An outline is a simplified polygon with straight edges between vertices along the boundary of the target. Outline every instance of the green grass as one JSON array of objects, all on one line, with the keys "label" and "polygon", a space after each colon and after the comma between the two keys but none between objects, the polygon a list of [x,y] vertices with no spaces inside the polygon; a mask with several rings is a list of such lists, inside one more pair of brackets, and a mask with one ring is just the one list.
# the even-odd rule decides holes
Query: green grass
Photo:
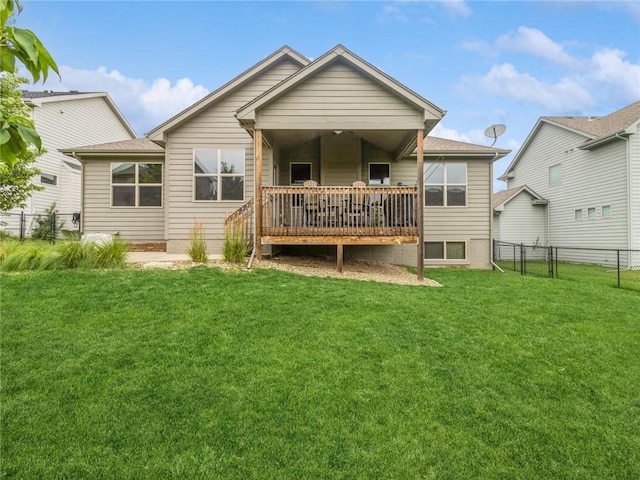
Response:
[{"label": "green grass", "polygon": [[182,479],[305,479],[640,479],[640,296],[636,292],[573,281],[465,270],[428,270],[426,275],[443,283],[445,288],[415,287],[297,276],[279,271],[229,272],[202,267],[185,270],[138,270],[29,272],[2,276],[1,357],[2,362],[0,478]]}]

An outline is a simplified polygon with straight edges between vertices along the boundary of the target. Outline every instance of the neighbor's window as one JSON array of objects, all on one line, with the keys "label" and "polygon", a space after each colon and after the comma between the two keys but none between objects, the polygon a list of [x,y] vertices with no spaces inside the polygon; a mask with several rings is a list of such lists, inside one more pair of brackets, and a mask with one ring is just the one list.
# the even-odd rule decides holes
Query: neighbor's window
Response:
[{"label": "neighbor's window", "polygon": [[303,185],[304,181],[311,180],[312,163],[304,163],[294,162],[290,164],[290,185]]},{"label": "neighbor's window", "polygon": [[557,164],[550,167],[549,168],[549,185],[556,185],[561,183],[561,164]]},{"label": "neighbor's window", "polygon": [[111,177],[112,199],[111,205],[115,207],[158,207],[162,206],[162,163],[157,163],[120,162],[122,163],[111,163]]},{"label": "neighbor's window", "polygon": [[390,185],[390,163],[369,163],[369,185]]},{"label": "neighbor's window", "polygon": [[467,174],[467,163],[429,163],[425,165],[424,173],[425,191],[425,206],[466,206]]},{"label": "neighbor's window", "polygon": [[244,149],[194,149],[194,201],[221,201],[244,200],[245,153]]},{"label": "neighbor's window", "polygon": [[466,242],[448,241],[446,242],[425,242],[425,259],[461,260],[466,259]]},{"label": "neighbor's window", "polygon": [[602,217],[611,217],[611,206],[607,206],[602,206]]},{"label": "neighbor's window", "polygon": [[587,215],[589,219],[596,218],[596,208],[594,207],[590,207],[592,208],[588,208]]},{"label": "neighbor's window", "polygon": [[574,219],[577,220],[582,220],[583,216],[583,214],[582,209],[576,209],[574,213]]},{"label": "neighbor's window", "polygon": [[40,181],[42,184],[53,185],[57,185],[57,176],[55,175],[45,173],[41,173]]}]

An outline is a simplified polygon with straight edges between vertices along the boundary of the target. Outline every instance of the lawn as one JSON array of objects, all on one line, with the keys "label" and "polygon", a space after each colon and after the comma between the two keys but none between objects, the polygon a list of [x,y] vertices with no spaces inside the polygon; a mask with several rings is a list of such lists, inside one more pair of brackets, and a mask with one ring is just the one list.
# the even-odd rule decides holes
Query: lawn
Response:
[{"label": "lawn", "polygon": [[309,278],[272,270],[233,272],[201,267],[184,270],[51,271],[1,275],[1,478],[140,479],[633,479],[640,478],[640,295],[633,291],[568,280],[464,270],[428,270],[426,275],[443,283],[445,288],[412,287],[335,279]]}]

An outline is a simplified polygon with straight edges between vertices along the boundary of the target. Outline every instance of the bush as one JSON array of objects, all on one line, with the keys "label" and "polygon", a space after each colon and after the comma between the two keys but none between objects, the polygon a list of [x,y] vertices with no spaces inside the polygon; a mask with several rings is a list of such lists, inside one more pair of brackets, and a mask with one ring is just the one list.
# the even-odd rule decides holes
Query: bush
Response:
[{"label": "bush", "polygon": [[205,229],[203,220],[197,220],[191,228],[189,232],[190,245],[186,252],[189,255],[193,262],[202,263],[208,263],[208,254],[206,244]]},{"label": "bush", "polygon": [[[54,203],[46,209],[43,215],[36,218],[36,225],[31,234],[31,238],[35,240],[43,240],[51,242],[55,240],[64,226],[64,220],[58,219],[57,214],[56,204]],[[52,224],[54,224],[54,217],[55,219],[55,232],[52,232]]]},{"label": "bush", "polygon": [[126,257],[128,249],[128,245],[123,241],[115,238],[111,241],[100,245],[96,245],[95,248],[96,261],[98,268],[123,268],[126,264]]},{"label": "bush", "polygon": [[223,247],[223,257],[225,261],[232,263],[243,263],[248,251],[242,229],[239,225],[233,224],[235,225],[227,225],[225,229],[225,237]]}]

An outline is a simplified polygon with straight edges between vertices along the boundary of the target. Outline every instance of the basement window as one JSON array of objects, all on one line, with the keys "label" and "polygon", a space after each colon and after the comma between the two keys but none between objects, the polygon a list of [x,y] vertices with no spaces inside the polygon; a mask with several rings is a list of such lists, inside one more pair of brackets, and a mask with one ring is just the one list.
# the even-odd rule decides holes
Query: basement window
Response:
[{"label": "basement window", "polygon": [[52,174],[42,173],[40,178],[40,182],[43,184],[50,185],[57,185],[57,176]]}]

